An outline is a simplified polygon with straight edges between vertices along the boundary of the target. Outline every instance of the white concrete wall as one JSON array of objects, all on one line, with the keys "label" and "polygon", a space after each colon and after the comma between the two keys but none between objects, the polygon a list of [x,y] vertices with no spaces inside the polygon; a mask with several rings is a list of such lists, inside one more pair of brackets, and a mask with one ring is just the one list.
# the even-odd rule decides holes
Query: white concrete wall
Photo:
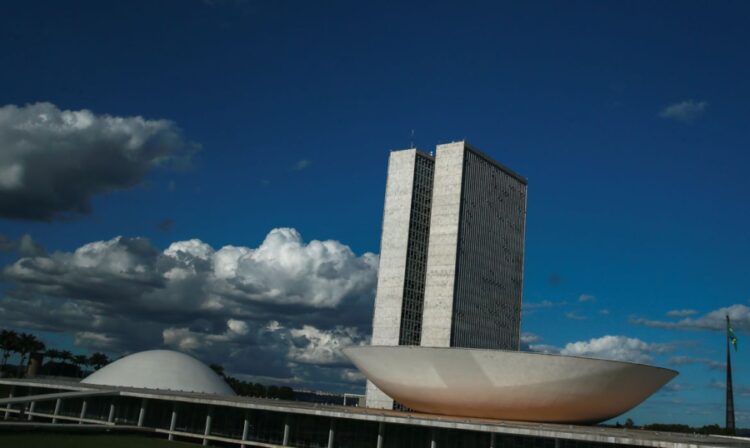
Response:
[{"label": "white concrete wall", "polygon": [[[372,345],[398,345],[399,339],[408,243],[410,217],[416,155],[415,149],[391,152],[389,159],[381,242],[377,289],[374,308]],[[368,381],[366,399],[367,407],[392,409],[393,400]]]},{"label": "white concrete wall", "polygon": [[430,231],[421,342],[421,346],[436,347],[449,347],[450,344],[458,238],[464,153],[464,142],[456,142],[437,146],[433,189]]}]

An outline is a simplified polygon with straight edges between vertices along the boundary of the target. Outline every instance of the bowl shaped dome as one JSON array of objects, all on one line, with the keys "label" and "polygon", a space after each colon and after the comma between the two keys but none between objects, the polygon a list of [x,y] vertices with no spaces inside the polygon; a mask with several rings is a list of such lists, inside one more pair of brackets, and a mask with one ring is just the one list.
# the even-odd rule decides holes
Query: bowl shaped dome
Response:
[{"label": "bowl shaped dome", "polygon": [[120,359],[102,368],[85,378],[81,383],[99,385],[165,390],[222,395],[236,395],[226,382],[208,366],[191,356],[179,352],[168,350],[152,350],[135,353]]},{"label": "bowl shaped dome", "polygon": [[513,351],[409,346],[363,346],[346,348],[344,352],[360,371],[381,390],[398,402],[420,412],[458,416],[541,422],[574,423],[596,423],[610,419],[636,406],[677,375],[677,371],[634,363],[567,356]]}]

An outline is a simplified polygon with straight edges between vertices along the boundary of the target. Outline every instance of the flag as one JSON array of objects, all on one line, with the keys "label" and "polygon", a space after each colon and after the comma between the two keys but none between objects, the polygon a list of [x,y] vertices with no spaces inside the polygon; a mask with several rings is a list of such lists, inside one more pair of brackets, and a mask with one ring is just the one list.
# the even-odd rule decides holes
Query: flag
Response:
[{"label": "flag", "polygon": [[728,337],[730,342],[734,347],[735,351],[737,351],[737,346],[738,348],[737,341],[737,337],[733,329],[729,325],[728,330]]}]

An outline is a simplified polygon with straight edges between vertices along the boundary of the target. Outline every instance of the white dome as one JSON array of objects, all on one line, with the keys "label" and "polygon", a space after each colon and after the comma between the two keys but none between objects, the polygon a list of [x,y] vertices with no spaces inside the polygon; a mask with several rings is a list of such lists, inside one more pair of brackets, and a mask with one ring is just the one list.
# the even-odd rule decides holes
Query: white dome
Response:
[{"label": "white dome", "polygon": [[80,382],[88,384],[193,392],[222,395],[236,395],[224,380],[209,367],[200,361],[188,355],[179,352],[167,350],[149,350],[129,355],[110,364],[93,373]]},{"label": "white dome", "polygon": [[517,351],[413,346],[356,346],[343,349],[344,354],[383,392],[404,405],[421,412],[446,415],[535,422],[589,424],[607,420],[623,413],[637,405],[675,377],[678,371],[627,362]]}]

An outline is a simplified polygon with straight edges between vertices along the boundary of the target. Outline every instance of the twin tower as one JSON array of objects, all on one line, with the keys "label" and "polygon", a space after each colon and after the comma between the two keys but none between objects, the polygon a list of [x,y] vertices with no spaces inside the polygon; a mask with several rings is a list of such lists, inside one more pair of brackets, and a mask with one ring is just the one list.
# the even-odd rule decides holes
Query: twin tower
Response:
[{"label": "twin tower", "polygon": [[[391,152],[389,160],[382,233],[379,271],[373,323],[372,345],[413,345],[517,350],[519,349],[527,180],[462,141],[437,146],[435,156],[412,149]],[[367,407],[394,408],[394,401],[368,381],[367,388]]]}]

